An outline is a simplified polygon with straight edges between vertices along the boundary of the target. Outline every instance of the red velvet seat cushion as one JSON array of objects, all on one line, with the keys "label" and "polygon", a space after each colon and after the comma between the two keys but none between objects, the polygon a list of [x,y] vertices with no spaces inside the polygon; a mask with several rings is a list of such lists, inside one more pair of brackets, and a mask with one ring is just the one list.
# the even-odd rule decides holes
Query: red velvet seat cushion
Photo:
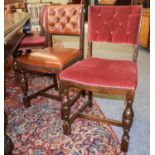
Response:
[{"label": "red velvet seat cushion", "polygon": [[131,61],[117,60],[113,60],[97,58],[89,58],[81,61],[61,72],[59,76],[60,80],[73,82],[78,84],[87,85],[85,86],[100,87],[112,88],[131,89],[136,89],[137,83],[137,64]]},{"label": "red velvet seat cushion", "polygon": [[80,55],[80,51],[78,49],[66,48],[55,48],[49,47],[47,48],[46,48],[32,52],[29,54],[24,55],[20,56],[17,59],[17,63],[18,61],[19,66],[24,66],[24,68],[26,68],[33,71],[33,70],[36,71],[50,73],[56,71],[54,72],[60,71],[67,66],[72,63],[76,60],[79,59]]},{"label": "red velvet seat cushion", "polygon": [[39,46],[44,46],[45,44],[46,39],[44,38],[46,37],[35,34],[31,34],[33,35],[28,35],[24,37],[20,44],[20,48],[32,47]]}]

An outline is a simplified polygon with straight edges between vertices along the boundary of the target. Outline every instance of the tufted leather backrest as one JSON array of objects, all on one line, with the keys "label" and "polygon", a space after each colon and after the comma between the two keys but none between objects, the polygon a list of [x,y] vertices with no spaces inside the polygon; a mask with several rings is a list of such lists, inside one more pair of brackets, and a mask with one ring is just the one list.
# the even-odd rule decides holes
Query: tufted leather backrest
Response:
[{"label": "tufted leather backrest", "polygon": [[53,6],[48,6],[47,11],[47,26],[48,34],[69,35],[80,35],[81,27],[82,9],[82,5],[57,5]]},{"label": "tufted leather backrest", "polygon": [[88,30],[88,40],[89,42],[96,41],[102,41],[116,43],[118,43],[137,44],[139,29],[141,13],[141,6],[136,5],[132,6],[133,5],[129,6],[91,6],[89,7],[88,20],[89,29]]}]

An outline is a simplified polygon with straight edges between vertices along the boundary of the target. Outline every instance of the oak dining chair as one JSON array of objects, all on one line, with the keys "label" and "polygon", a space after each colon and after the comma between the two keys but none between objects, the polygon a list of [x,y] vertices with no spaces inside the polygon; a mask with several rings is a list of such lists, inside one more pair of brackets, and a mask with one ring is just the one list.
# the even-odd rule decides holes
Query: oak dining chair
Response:
[{"label": "oak dining chair", "polygon": [[[133,103],[138,80],[137,58],[138,54],[138,43],[140,23],[141,13],[141,6],[134,5],[136,6],[90,6],[88,13],[88,58],[85,59],[74,64],[63,71],[59,75],[60,85],[61,101],[62,99],[61,108],[61,116],[63,123],[63,133],[67,135],[71,135],[71,125],[75,119],[79,117],[85,119],[101,122],[117,126],[122,127],[124,132],[122,137],[121,144],[121,150],[126,152],[128,150],[129,136],[129,131],[132,125],[133,121],[134,114],[132,106]],[[122,115],[122,120],[120,121],[107,118],[101,118],[97,116],[93,116],[86,114],[82,113],[86,108],[87,106],[92,107],[93,103],[93,93],[97,93],[115,95],[121,95],[125,96],[125,101],[126,105],[124,111]],[[92,57],[93,49],[93,43],[95,42],[117,44],[126,44],[133,47],[133,56],[132,60],[117,60],[104,58]],[[76,102],[79,97],[83,96],[83,90],[85,93],[85,102],[73,113],[71,113],[71,108]],[[73,99],[69,95],[73,88],[79,90]]]},{"label": "oak dining chair", "polygon": [[[60,100],[60,95],[47,94],[49,93],[46,92],[50,89],[55,88],[55,90],[58,90],[59,84],[58,86],[57,76],[60,72],[69,66],[78,61],[82,59],[83,59],[84,47],[84,16],[83,5],[78,4],[76,5],[56,5],[46,6],[46,11],[47,11],[45,19],[46,19],[46,23],[44,23],[45,28],[47,36],[48,36],[49,47],[42,49],[37,50],[28,54],[19,56],[17,58],[17,63],[19,70],[20,68],[21,76],[21,86],[24,94],[24,98],[23,98],[25,107],[29,107],[30,105],[30,100],[33,98],[37,97],[39,95],[47,97],[58,100]],[[26,74],[27,72],[32,73],[34,73],[47,76],[53,79],[53,83],[49,86],[46,87],[41,90],[36,90],[35,94],[28,95],[28,82]],[[58,47],[60,46],[53,47],[53,41],[52,36],[55,35],[63,36],[65,35],[71,38],[74,36],[78,37],[79,39],[77,43],[79,44],[78,48]]]}]

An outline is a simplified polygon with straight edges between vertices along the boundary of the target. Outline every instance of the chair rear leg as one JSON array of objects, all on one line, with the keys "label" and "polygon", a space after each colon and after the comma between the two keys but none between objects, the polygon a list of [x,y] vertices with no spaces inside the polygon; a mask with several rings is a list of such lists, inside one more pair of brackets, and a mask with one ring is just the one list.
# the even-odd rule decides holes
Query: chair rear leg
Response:
[{"label": "chair rear leg", "polygon": [[124,134],[123,134],[121,142],[121,150],[125,152],[127,152],[129,143],[129,131],[132,125],[133,121],[134,114],[132,106],[133,101],[134,97],[134,96],[133,92],[132,94],[129,94],[126,96],[127,104],[123,114],[123,118],[122,118]]},{"label": "chair rear leg", "polygon": [[88,100],[89,104],[90,109],[93,105],[92,98],[93,100],[93,93],[90,91],[88,91],[87,99],[85,100]]},{"label": "chair rear leg", "polygon": [[83,97],[87,96],[86,95],[86,90],[81,90],[82,96]]},{"label": "chair rear leg", "polygon": [[28,93],[28,81],[26,77],[25,73],[22,69],[21,71],[21,87],[23,91],[24,97],[23,96],[24,105],[25,107],[29,107],[30,105],[30,100],[27,95]]},{"label": "chair rear leg", "polygon": [[63,133],[66,135],[70,135],[71,133],[71,124],[69,118],[70,114],[70,110],[71,108],[69,104],[69,100],[70,102],[69,98],[68,93],[69,95],[68,89],[65,89],[61,90],[63,89],[60,90],[61,94],[61,101],[62,99],[61,106],[61,118],[63,121]]},{"label": "chair rear leg", "polygon": [[57,75],[55,74],[53,74],[53,79],[54,85],[56,90],[58,90],[58,86]]}]

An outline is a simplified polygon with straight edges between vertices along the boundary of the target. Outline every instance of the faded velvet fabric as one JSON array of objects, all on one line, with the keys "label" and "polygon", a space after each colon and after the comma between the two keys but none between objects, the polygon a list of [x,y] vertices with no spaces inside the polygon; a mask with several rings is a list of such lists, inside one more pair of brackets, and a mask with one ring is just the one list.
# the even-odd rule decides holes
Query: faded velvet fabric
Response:
[{"label": "faded velvet fabric", "polygon": [[102,41],[116,43],[121,43],[136,44],[137,42],[138,37],[139,27],[141,12],[141,6],[112,6],[114,7],[108,6],[90,6],[89,9],[88,26],[89,24],[88,35],[88,40],[89,42],[94,41]]},{"label": "faded velvet fabric", "polygon": [[60,79],[63,80],[69,81],[84,85],[88,85],[94,87],[120,88],[131,89],[135,89],[137,85],[137,68],[136,63],[129,61],[110,60],[106,59],[96,58],[89,58],[75,64],[71,67],[67,69],[63,72],[60,75]]}]

